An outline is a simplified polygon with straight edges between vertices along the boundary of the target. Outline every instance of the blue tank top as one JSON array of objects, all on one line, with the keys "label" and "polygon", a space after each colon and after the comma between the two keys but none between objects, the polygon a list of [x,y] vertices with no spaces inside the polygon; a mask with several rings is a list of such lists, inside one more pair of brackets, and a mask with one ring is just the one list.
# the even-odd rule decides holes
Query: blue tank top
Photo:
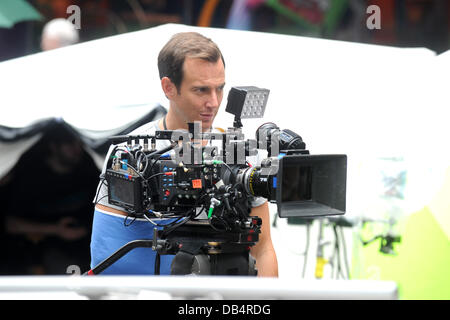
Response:
[{"label": "blue tank top", "polygon": [[[95,208],[93,222],[91,240],[91,270],[98,265],[104,260],[130,241],[139,240],[152,239],[154,225],[144,219],[139,219],[127,218],[120,215],[108,213]],[[153,275],[154,271],[156,252],[149,248],[136,248],[130,251],[99,274],[106,275]],[[169,275],[172,261],[174,257],[173,255],[161,255],[160,264],[160,275]],[[171,223],[173,219],[168,220],[153,220],[159,225]]]}]

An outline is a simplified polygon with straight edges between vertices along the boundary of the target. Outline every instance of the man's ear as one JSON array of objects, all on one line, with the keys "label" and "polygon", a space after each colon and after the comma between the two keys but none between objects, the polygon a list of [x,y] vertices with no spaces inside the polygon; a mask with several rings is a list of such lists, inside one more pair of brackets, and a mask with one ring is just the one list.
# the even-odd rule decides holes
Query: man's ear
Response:
[{"label": "man's ear", "polygon": [[161,80],[161,86],[165,94],[168,99],[172,99],[177,93],[177,89],[173,82],[167,77],[163,77]]}]

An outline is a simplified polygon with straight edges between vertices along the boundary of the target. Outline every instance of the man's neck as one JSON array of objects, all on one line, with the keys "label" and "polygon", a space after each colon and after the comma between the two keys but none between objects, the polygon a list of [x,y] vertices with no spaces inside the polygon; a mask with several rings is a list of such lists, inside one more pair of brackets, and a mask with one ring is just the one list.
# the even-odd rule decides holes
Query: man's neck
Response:
[{"label": "man's neck", "polygon": [[[166,116],[159,120],[158,125],[161,130],[167,130],[188,129],[188,125],[184,121],[180,122],[182,124],[178,125],[176,124],[177,122],[173,120],[175,119],[170,111],[166,114]],[[209,140],[203,140],[202,143],[203,146],[207,145],[208,141]]]},{"label": "man's neck", "polygon": [[[188,124],[182,120],[178,120],[176,116],[172,113],[169,111],[165,117],[161,119],[158,123],[160,129],[163,130],[172,130],[183,129],[188,130]],[[204,131],[210,131],[211,128],[207,128],[209,129]],[[166,128],[164,125],[164,119],[165,121]]]},{"label": "man's neck", "polygon": [[[160,128],[164,130],[171,130],[184,129],[188,129],[188,128],[187,124],[182,121],[178,121],[174,115],[169,111],[164,118],[160,120],[159,125]],[[164,125],[165,122],[166,128]]]}]

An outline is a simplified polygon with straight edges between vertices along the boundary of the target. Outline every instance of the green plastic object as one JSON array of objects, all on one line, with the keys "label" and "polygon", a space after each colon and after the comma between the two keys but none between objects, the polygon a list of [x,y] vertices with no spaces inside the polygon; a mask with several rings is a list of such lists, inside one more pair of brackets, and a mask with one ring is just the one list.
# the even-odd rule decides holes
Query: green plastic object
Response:
[{"label": "green plastic object", "polygon": [[280,14],[290,19],[298,25],[303,28],[307,30],[318,34],[322,34],[326,36],[332,35],[336,28],[345,11],[348,6],[348,0],[332,0],[330,3],[330,7],[326,10],[324,18],[322,24],[318,25],[311,23],[305,19],[300,16],[289,8],[284,5],[278,0],[268,0],[264,3],[276,11]]}]

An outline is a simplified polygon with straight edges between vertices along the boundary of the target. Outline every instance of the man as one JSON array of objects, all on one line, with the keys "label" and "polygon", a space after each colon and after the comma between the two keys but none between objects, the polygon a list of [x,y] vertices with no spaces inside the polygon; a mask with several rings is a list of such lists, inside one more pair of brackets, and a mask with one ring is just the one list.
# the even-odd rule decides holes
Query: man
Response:
[{"label": "man", "polygon": [[[200,121],[202,131],[213,130],[212,125],[222,100],[225,83],[225,66],[224,59],[217,45],[209,39],[197,33],[176,33],[161,50],[158,59],[158,65],[162,88],[169,101],[169,111],[165,117],[140,128],[133,133],[150,134],[157,130],[163,130],[188,129],[188,122]],[[106,187],[104,181],[99,184],[99,192],[96,200],[91,247],[91,254],[92,258],[91,267],[95,266],[126,243],[132,240],[150,238],[153,226],[144,219],[135,219],[126,223],[127,215],[121,208],[108,204]],[[271,241],[268,204],[263,198],[253,200],[251,215],[260,217],[263,221],[259,241],[251,250],[251,255],[255,258],[259,276],[277,277],[278,273],[277,258]],[[104,273],[117,273],[138,274],[150,272],[155,261],[155,255],[149,248],[139,248],[131,251],[124,257],[108,268]],[[170,273],[171,256],[161,255],[161,275]],[[164,141],[157,140],[161,148]],[[126,232],[116,232],[120,229],[127,229]],[[124,223],[129,226],[124,228]],[[103,172],[106,168],[106,163]]]}]

